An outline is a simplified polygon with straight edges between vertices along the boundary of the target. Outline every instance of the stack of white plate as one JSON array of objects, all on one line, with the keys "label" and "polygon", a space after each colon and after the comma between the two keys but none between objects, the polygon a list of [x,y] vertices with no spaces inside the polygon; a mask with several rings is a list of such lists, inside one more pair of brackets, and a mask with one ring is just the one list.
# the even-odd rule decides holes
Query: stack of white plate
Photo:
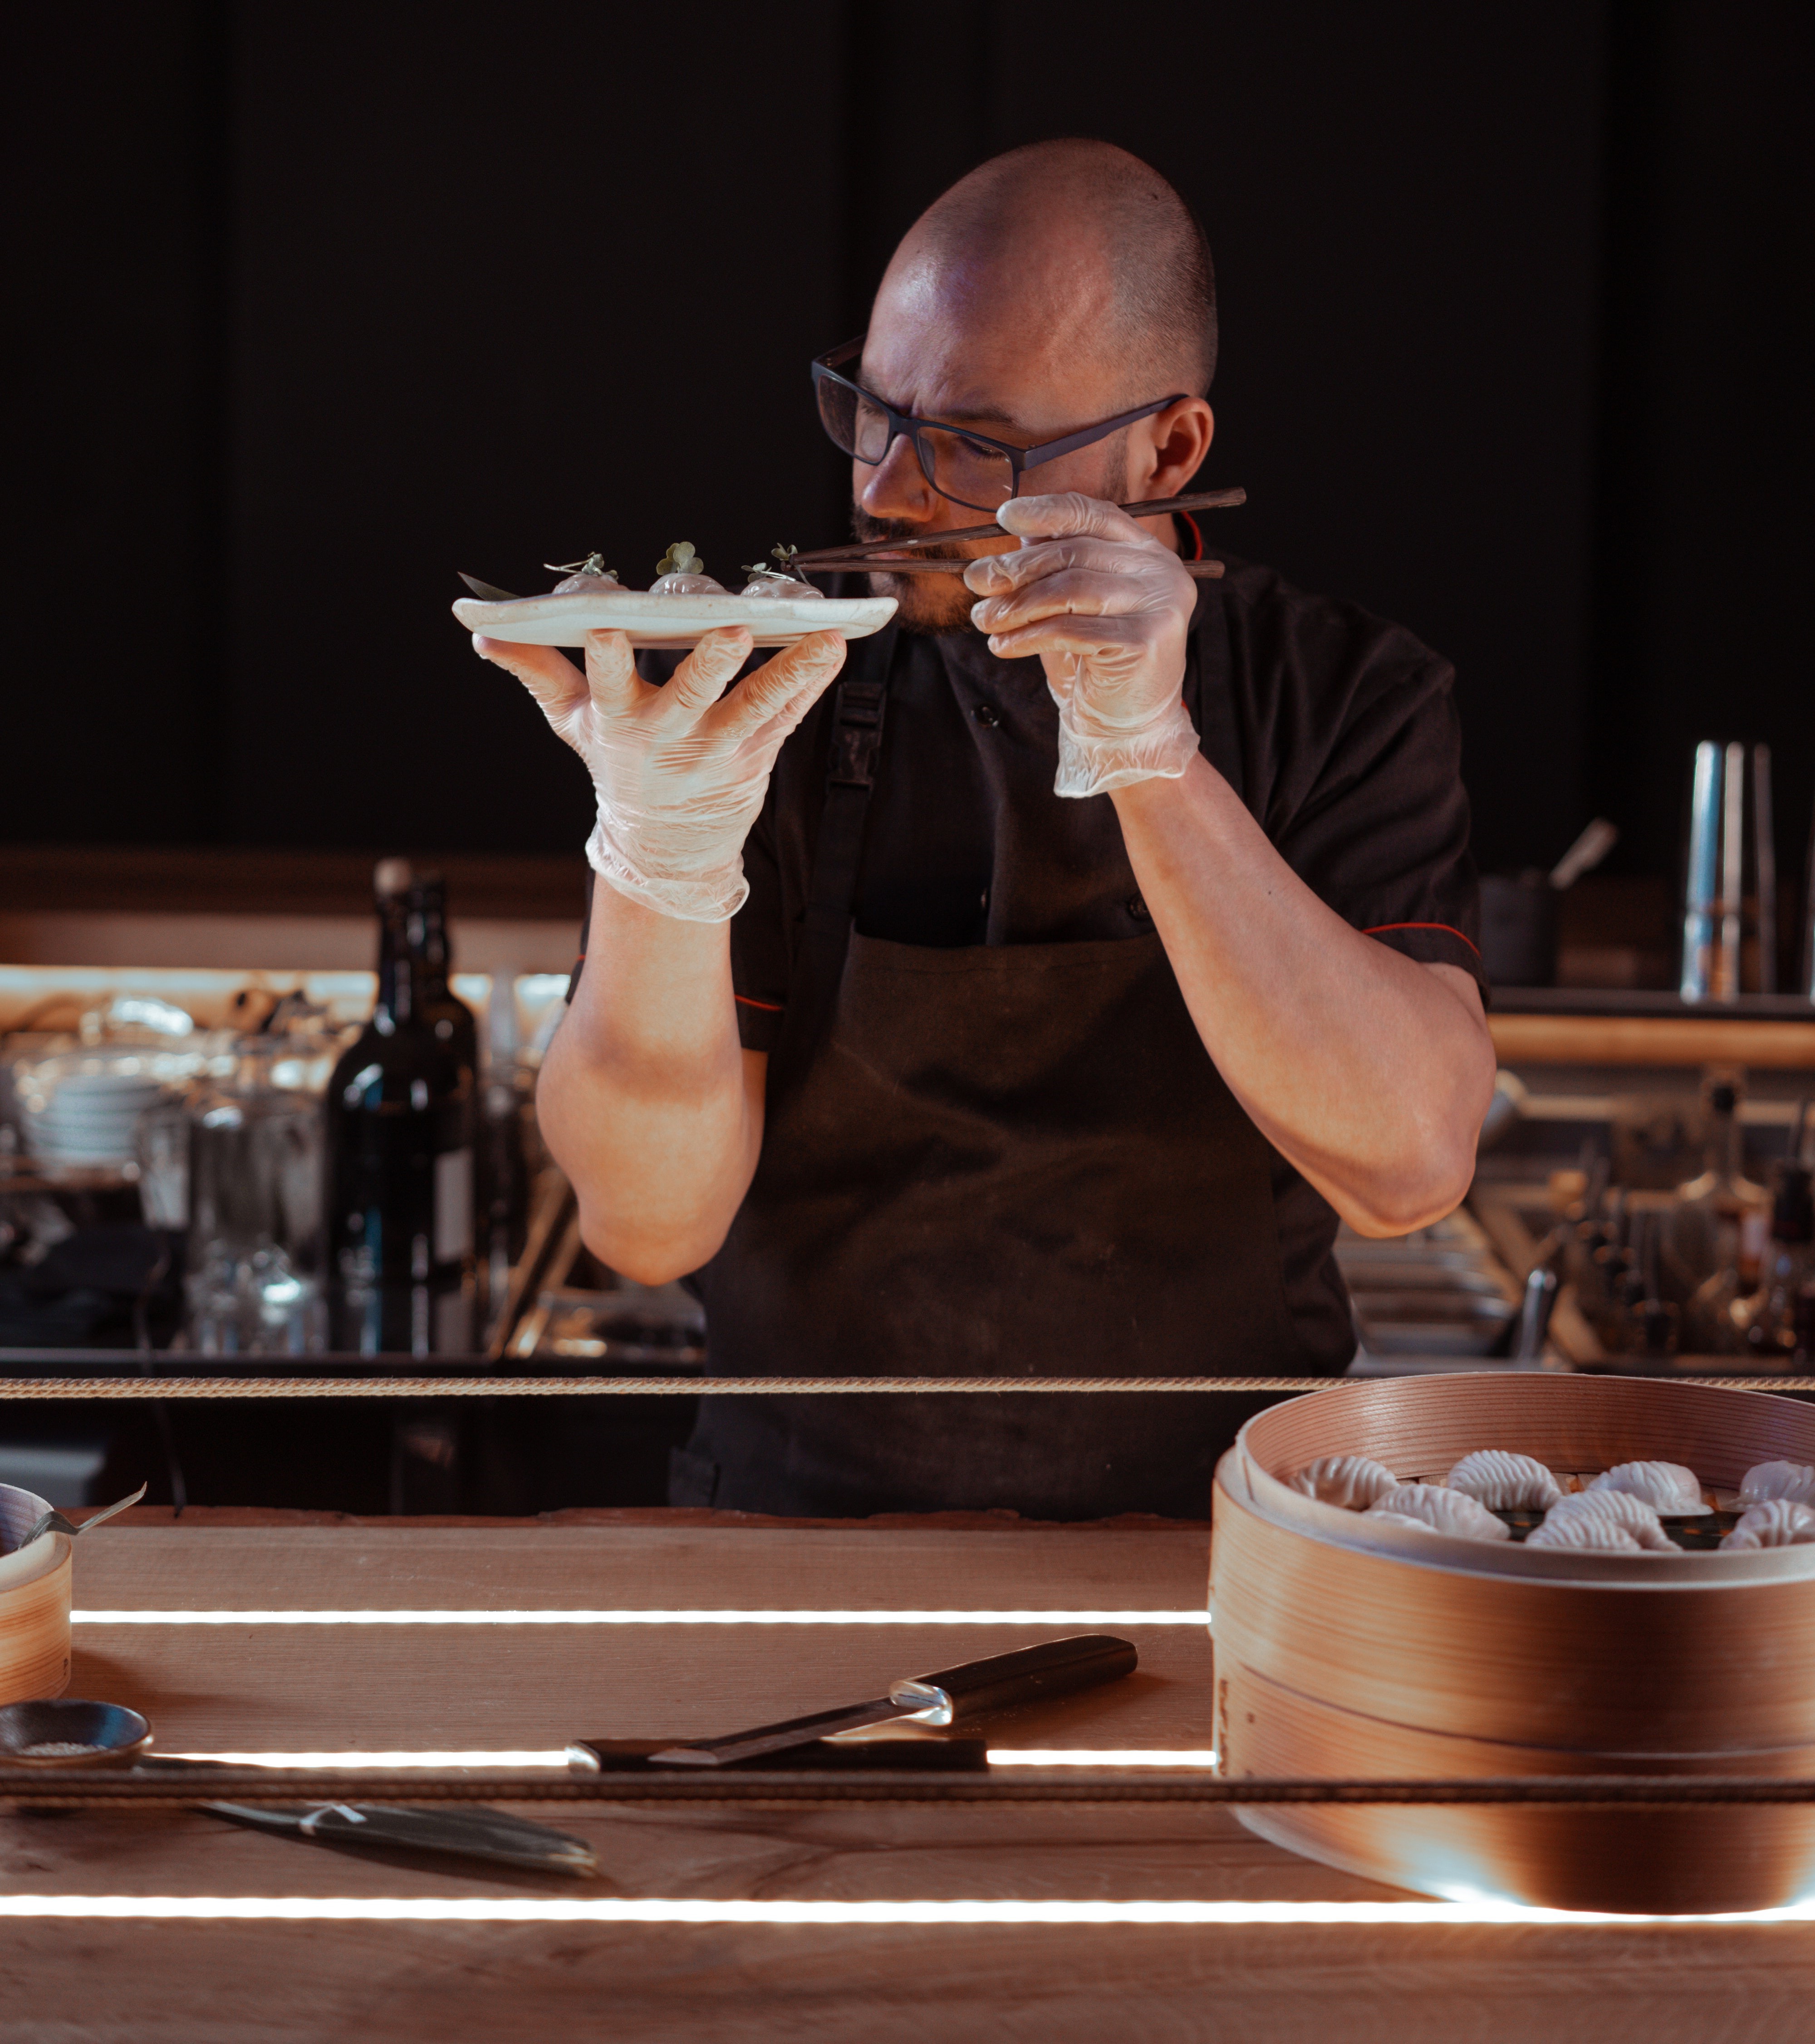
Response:
[{"label": "stack of white plate", "polygon": [[165,1088],[140,1058],[100,1055],[46,1059],[29,1075],[21,1074],[19,1088],[25,1140],[32,1155],[43,1165],[91,1169],[120,1166],[133,1161],[136,1131],[140,1116],[163,1097]]}]

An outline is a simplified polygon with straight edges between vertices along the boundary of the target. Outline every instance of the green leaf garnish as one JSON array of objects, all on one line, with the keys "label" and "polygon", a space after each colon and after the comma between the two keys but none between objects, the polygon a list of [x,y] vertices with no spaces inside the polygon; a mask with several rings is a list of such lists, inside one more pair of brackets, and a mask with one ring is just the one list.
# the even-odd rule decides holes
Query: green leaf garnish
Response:
[{"label": "green leaf garnish", "polygon": [[679,540],[672,544],[667,553],[658,565],[657,574],[661,576],[674,574],[704,574],[705,566],[689,540]]}]

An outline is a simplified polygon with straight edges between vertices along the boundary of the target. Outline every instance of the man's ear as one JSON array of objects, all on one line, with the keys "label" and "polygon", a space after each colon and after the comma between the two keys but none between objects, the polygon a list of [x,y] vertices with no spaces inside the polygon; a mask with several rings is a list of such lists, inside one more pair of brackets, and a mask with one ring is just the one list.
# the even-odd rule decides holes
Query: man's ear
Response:
[{"label": "man's ear", "polygon": [[1213,437],[1214,420],[1209,404],[1202,398],[1186,398],[1148,421],[1152,464],[1148,486],[1138,494],[1151,498],[1182,492],[1206,458]]}]

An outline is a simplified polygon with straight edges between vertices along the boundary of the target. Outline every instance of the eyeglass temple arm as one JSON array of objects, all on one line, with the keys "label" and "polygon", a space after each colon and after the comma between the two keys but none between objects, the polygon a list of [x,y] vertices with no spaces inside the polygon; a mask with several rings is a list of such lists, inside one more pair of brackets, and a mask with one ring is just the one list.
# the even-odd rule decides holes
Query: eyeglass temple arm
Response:
[{"label": "eyeglass temple arm", "polygon": [[1156,415],[1171,405],[1184,401],[1184,394],[1176,394],[1129,411],[1096,425],[1058,440],[1018,451],[1021,457],[1016,466],[1018,470],[1039,466],[1087,446],[1143,418]]}]

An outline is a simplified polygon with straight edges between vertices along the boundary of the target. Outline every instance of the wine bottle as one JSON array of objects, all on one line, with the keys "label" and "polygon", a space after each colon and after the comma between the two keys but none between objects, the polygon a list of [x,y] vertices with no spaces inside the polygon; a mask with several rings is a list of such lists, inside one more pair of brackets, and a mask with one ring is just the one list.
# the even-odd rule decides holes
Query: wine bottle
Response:
[{"label": "wine bottle", "polygon": [[439,1040],[449,1046],[464,1069],[476,1074],[479,1063],[477,1021],[471,1010],[454,994],[450,986],[451,949],[447,932],[445,883],[439,874],[426,874],[415,878],[409,893],[409,939],[418,960],[419,1008]]},{"label": "wine bottle", "polygon": [[380,881],[378,905],[380,920],[378,996],[371,1020],[335,1066],[325,1100],[329,1266],[336,1291],[336,1344],[371,1353],[397,1349],[421,1354],[466,1347],[464,1295],[473,1244],[474,1075],[451,1041],[440,1035],[423,1007],[425,965],[410,943],[409,901]]}]

